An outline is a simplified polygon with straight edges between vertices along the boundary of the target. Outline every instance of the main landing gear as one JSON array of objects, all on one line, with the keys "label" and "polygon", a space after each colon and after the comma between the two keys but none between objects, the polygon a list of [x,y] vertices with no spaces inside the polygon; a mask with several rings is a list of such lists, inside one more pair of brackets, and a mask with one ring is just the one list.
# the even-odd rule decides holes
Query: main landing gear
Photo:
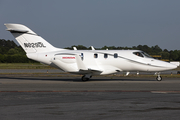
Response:
[{"label": "main landing gear", "polygon": [[87,74],[82,76],[81,80],[85,82],[86,81],[88,81],[91,77],[92,79],[92,75],[91,74]]}]

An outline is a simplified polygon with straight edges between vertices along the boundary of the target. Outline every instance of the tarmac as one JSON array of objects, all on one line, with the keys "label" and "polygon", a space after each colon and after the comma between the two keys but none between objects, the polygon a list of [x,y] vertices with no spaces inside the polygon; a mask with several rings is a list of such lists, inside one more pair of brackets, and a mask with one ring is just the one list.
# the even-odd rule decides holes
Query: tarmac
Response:
[{"label": "tarmac", "polygon": [[160,82],[156,81],[155,77],[133,77],[111,76],[95,76],[90,80],[86,82],[82,82],[79,76],[68,74],[62,74],[59,76],[53,75],[52,72],[49,76],[42,74],[38,75],[26,74],[0,74],[0,120],[7,120],[11,119],[16,120],[31,120],[29,119],[38,120],[46,120],[50,119],[54,120],[59,119],[67,120],[71,119],[76,120],[122,120],[153,120],[170,120],[168,119],[179,120],[180,118],[180,78],[165,78]]}]

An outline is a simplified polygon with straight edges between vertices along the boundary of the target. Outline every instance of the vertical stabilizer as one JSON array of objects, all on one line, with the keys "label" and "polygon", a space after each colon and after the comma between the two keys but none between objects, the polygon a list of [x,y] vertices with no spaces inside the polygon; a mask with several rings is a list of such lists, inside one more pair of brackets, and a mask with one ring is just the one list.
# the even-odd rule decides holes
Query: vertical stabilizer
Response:
[{"label": "vertical stabilizer", "polygon": [[40,52],[53,51],[57,49],[58,48],[56,48],[50,44],[40,36],[37,35],[37,34],[27,27],[23,25],[19,24],[5,24],[5,27],[6,25],[8,31],[10,31],[15,38],[25,51],[27,53],[33,53]]}]

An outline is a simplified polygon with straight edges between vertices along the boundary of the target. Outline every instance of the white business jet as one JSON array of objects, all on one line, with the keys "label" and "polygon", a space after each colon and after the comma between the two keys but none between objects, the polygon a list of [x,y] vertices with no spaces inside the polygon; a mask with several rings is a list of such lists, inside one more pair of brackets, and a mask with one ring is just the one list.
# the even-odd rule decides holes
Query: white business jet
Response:
[{"label": "white business jet", "polygon": [[74,50],[63,49],[54,47],[45,40],[40,36],[27,27],[23,25],[19,24],[5,24],[5,27],[6,25],[8,31],[10,31],[15,38],[25,51],[28,58],[57,68],[69,73],[78,74],[82,75],[82,81],[86,81],[90,79],[93,75],[101,75],[112,74],[120,72],[127,72],[127,76],[131,71],[142,72],[140,71],[150,72],[154,72],[158,73],[156,79],[161,82],[162,78],[160,75],[160,71],[164,71],[173,69],[177,68],[177,66],[173,64],[155,59],[151,57],[146,53],[142,51],[138,50],[96,50],[92,47],[91,46],[92,50],[77,50],[74,46]]}]

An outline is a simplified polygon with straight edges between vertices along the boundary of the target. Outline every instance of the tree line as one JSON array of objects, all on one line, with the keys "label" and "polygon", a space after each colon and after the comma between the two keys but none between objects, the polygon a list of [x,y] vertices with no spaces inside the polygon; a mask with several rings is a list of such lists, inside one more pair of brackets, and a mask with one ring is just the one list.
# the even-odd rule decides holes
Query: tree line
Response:
[{"label": "tree line", "polygon": [[[22,48],[22,47],[17,45],[14,41],[10,40],[8,40],[0,39],[0,63],[32,63],[37,62],[29,59],[28,59],[25,52]],[[166,49],[163,50],[157,45],[150,47],[146,45],[137,45],[139,46],[127,47],[121,47],[109,46],[105,46],[101,48],[94,48],[97,50],[107,50],[105,49],[112,50],[141,50],[153,56],[153,55],[157,55],[161,56],[161,59],[165,59],[171,61],[180,61],[180,50],[171,50],[169,51]],[[70,47],[66,47],[65,49],[70,49],[72,50],[74,46],[75,47],[79,50],[91,50],[91,47],[86,47],[82,45],[74,45]]]},{"label": "tree line", "polygon": [[35,62],[35,61],[28,59],[25,52],[24,51],[21,46],[18,46],[14,41],[10,40],[8,40],[0,39],[0,63],[31,63]]}]

